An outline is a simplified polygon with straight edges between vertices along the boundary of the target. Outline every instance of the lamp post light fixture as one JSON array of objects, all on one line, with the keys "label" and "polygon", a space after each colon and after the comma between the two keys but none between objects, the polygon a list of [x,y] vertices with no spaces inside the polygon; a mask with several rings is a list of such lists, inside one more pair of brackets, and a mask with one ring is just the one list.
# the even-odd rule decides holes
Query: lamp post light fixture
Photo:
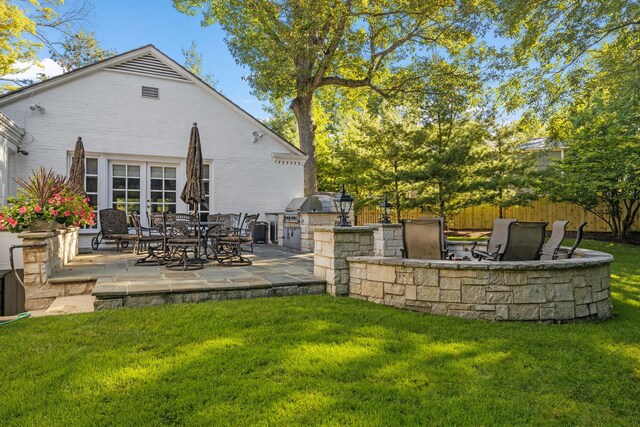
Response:
[{"label": "lamp post light fixture", "polygon": [[389,196],[385,195],[384,200],[384,202],[380,203],[379,206],[382,210],[382,214],[381,223],[386,224],[392,223],[391,222],[389,217],[389,213],[390,209],[394,206],[392,204],[388,202],[388,197]]},{"label": "lamp post light fixture", "polygon": [[339,221],[336,225],[340,227],[347,227],[352,225],[348,220],[348,216],[351,210],[354,199],[350,195],[346,194],[345,189],[344,183],[342,186],[342,190],[338,198],[333,199],[337,212],[340,214]]}]

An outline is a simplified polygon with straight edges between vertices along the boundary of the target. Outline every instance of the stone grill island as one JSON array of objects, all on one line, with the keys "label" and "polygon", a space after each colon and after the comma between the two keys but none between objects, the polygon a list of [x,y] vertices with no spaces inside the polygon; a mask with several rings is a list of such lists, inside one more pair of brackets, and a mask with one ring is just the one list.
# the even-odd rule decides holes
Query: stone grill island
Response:
[{"label": "stone grill island", "polygon": [[[611,317],[610,281],[610,267],[613,257],[606,253],[587,250],[576,250],[573,259],[518,262],[423,260],[376,256],[371,248],[386,245],[397,246],[397,242],[379,242],[367,245],[369,241],[373,243],[376,226],[347,228],[329,227],[316,228],[314,273],[327,281],[327,292],[336,295],[344,295],[381,304],[428,313],[462,317],[471,319],[560,322],[580,320],[603,320]],[[463,250],[468,242],[458,244],[457,250]]]}]

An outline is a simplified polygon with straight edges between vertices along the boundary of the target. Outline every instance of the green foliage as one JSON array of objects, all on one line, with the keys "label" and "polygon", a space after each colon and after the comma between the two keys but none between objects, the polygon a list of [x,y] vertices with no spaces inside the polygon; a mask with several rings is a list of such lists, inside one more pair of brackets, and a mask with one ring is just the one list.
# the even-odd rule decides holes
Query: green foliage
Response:
[{"label": "green foliage", "polygon": [[209,425],[232,426],[275,425],[459,425],[594,425],[631,426],[640,424],[638,353],[640,346],[640,247],[583,240],[583,247],[613,253],[611,288],[614,316],[612,320],[559,325],[522,322],[485,322],[416,313],[347,298],[324,296],[268,298],[108,310],[87,314],[30,318],[0,327],[0,387],[3,391],[0,417],[4,426],[47,425]]},{"label": "green foliage", "polygon": [[226,33],[226,41],[236,61],[250,69],[249,81],[256,93],[264,99],[290,99],[297,123],[301,149],[310,156],[305,166],[305,193],[310,194],[316,191],[316,149],[313,98],[322,87],[367,88],[386,94],[409,90],[422,80],[412,65],[420,58],[427,57],[435,52],[456,55],[475,42],[475,33],[480,31],[479,11],[486,6],[486,2],[475,2],[472,7],[465,2],[449,2],[439,3],[410,0],[389,0],[374,2],[350,2],[327,0],[309,2],[262,0],[256,0],[249,3],[242,1],[188,0],[172,0],[176,9],[189,15],[202,14],[202,25],[219,24]]},{"label": "green foliage", "polygon": [[34,59],[37,51],[42,45],[35,41],[24,38],[24,33],[35,34],[36,26],[35,22],[28,17],[25,11],[15,4],[11,4],[4,0],[0,4],[0,76],[16,72],[15,64],[20,61],[26,61]]},{"label": "green foliage", "polygon": [[197,44],[193,40],[189,49],[181,48],[181,51],[185,62],[184,64],[185,68],[193,74],[197,76],[211,87],[215,88],[218,83],[213,74],[209,72],[205,74],[202,69],[202,54],[197,51]]},{"label": "green foliage", "polygon": [[59,64],[67,72],[94,63],[112,56],[117,53],[113,50],[106,50],[100,47],[94,33],[89,33],[81,31],[76,34],[65,37],[61,44],[62,52],[55,50],[50,51],[51,58]]},{"label": "green foliage", "polygon": [[483,187],[483,201],[499,208],[499,217],[502,218],[504,209],[515,206],[523,206],[537,199],[538,174],[536,172],[536,161],[538,157],[538,153],[521,149],[521,145],[530,140],[536,135],[531,128],[531,123],[527,117],[515,122],[503,125],[495,124],[495,116],[491,116],[490,121],[490,134],[489,149],[485,156],[480,174],[486,178]]},{"label": "green foliage", "polygon": [[[566,151],[564,160],[550,171],[546,188],[552,198],[575,203],[606,221],[616,237],[624,239],[628,237],[640,206],[640,129],[638,125],[640,117],[640,65],[634,64],[632,72],[619,73],[618,63],[610,63],[612,56],[609,49],[617,50],[616,44],[607,47],[595,58],[599,71],[586,85],[574,102],[554,117],[551,123],[554,138],[565,143]],[[628,52],[631,57],[636,53]]]}]

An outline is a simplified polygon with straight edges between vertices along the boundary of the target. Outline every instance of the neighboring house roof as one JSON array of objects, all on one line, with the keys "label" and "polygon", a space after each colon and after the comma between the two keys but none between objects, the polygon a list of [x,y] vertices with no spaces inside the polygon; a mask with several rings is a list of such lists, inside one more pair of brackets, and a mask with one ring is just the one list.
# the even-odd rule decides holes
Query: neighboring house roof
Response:
[{"label": "neighboring house roof", "polygon": [[520,145],[519,144],[519,148],[525,150],[534,150],[557,149],[563,149],[564,145],[560,142],[547,140],[548,138],[543,137],[541,138],[536,138],[529,141]]},{"label": "neighboring house roof", "polygon": [[27,132],[22,128],[1,112],[0,113],[0,136],[5,138],[16,146],[18,146],[24,134]]},{"label": "neighboring house roof", "polygon": [[117,55],[28,86],[0,95],[0,107],[5,104],[31,95],[36,91],[45,89],[63,84],[73,79],[105,69],[129,72],[144,70],[145,74],[149,74],[159,77],[193,82],[218,97],[231,108],[247,116],[256,122],[267,131],[277,140],[284,144],[296,154],[305,155],[303,151],[289,142],[283,137],[219,92],[171,58],[164,54],[150,43],[145,46]]}]

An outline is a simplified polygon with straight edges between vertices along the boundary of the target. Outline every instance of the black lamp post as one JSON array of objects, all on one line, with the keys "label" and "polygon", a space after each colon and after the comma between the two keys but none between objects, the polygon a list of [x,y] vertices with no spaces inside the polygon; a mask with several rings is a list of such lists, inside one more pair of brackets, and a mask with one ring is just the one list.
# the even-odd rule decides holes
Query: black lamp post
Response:
[{"label": "black lamp post", "polygon": [[380,203],[379,206],[382,210],[382,214],[381,223],[386,224],[392,223],[391,222],[389,217],[389,213],[390,209],[394,206],[392,204],[388,202],[388,198],[386,194],[383,201],[385,202]]},{"label": "black lamp post", "polygon": [[334,199],[333,200],[337,211],[340,215],[340,219],[337,226],[344,227],[351,226],[351,224],[348,220],[348,216],[352,206],[354,200],[351,196],[346,194],[344,183],[342,186],[342,190],[339,197]]}]

